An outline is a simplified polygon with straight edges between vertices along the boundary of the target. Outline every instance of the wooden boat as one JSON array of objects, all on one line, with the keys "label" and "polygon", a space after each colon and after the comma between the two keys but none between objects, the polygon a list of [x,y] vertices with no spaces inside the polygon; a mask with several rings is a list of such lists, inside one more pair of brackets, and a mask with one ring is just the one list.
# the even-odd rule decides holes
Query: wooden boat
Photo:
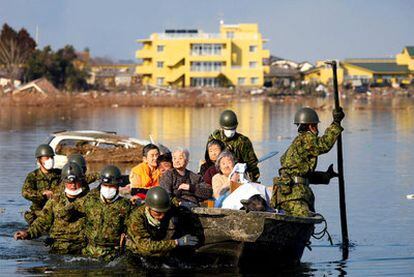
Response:
[{"label": "wooden boat", "polygon": [[208,258],[235,263],[242,268],[247,267],[265,265],[274,267],[278,266],[295,265],[299,263],[303,253],[304,249],[309,242],[314,229],[314,225],[323,222],[323,218],[319,214],[312,217],[295,217],[282,214],[266,212],[248,212],[241,210],[235,210],[216,208],[205,208],[201,207],[192,209],[199,219],[204,229],[205,241],[204,245],[197,250],[197,254]]}]

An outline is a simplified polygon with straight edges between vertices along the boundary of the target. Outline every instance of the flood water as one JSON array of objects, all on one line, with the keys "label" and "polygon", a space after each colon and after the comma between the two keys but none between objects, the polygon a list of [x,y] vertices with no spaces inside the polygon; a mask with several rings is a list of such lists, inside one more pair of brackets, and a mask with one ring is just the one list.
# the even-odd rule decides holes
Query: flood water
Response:
[{"label": "flood water", "polygon": [[[406,200],[406,194],[414,194],[414,98],[377,100],[344,100],[346,116],[344,123],[345,131],[343,135],[345,176],[349,234],[352,246],[348,261],[341,261],[341,252],[337,245],[331,246],[327,240],[312,240],[312,251],[305,249],[301,266],[285,271],[282,275],[346,276],[412,275],[414,270],[414,200]],[[199,160],[204,156],[205,143],[209,133],[217,127],[219,114],[224,108],[99,108],[78,109],[1,108],[0,113],[0,275],[37,275],[45,273],[80,273],[122,274],[125,270],[119,265],[92,266],[87,259],[49,255],[41,241],[16,241],[12,239],[13,232],[26,227],[22,214],[29,206],[29,202],[22,198],[21,190],[26,174],[35,168],[34,152],[37,145],[44,142],[51,132],[62,130],[90,129],[111,130],[133,137],[148,139],[150,135],[156,140],[170,147],[183,146],[189,148],[191,155],[189,168],[196,172]],[[295,101],[271,103],[263,99],[228,104],[239,116],[239,131],[251,138],[258,158],[274,150],[284,152],[297,131],[292,123],[294,113],[302,104]],[[324,215],[328,223],[328,228],[335,244],[341,243],[337,181],[333,180],[329,186],[312,186],[316,196],[317,211]],[[318,110],[321,121],[321,132],[331,122],[331,98],[306,100],[307,105],[326,108]],[[279,167],[280,154],[260,164],[262,184],[270,184]],[[235,275],[237,269],[215,268],[211,269],[193,269],[184,273]],[[324,171],[331,162],[336,165],[336,148],[320,158],[318,168]],[[178,272],[164,269],[152,269],[153,272],[170,275]],[[128,273],[147,273],[142,269],[128,269]]]}]

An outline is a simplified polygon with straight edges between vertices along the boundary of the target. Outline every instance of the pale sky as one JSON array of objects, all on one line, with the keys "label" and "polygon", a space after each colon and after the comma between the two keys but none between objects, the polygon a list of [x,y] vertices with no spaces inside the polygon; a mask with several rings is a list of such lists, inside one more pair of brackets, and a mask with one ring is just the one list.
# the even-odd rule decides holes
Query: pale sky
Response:
[{"label": "pale sky", "polygon": [[100,0],[0,0],[0,25],[7,23],[17,30],[24,26],[34,36],[38,25],[40,47],[50,44],[54,50],[70,43],[79,51],[86,47],[90,48],[92,56],[106,56],[115,59],[135,59],[135,52],[140,46],[135,39],[148,37],[152,32],[162,32],[166,29],[200,29],[206,32],[218,32],[220,19],[226,24],[249,23],[258,23],[260,32],[270,41],[265,46],[273,55],[297,61],[314,61],[324,59],[336,59],[366,57],[389,57],[398,53],[407,45],[414,45],[414,0],[284,0],[145,0],[120,0],[116,1]]}]

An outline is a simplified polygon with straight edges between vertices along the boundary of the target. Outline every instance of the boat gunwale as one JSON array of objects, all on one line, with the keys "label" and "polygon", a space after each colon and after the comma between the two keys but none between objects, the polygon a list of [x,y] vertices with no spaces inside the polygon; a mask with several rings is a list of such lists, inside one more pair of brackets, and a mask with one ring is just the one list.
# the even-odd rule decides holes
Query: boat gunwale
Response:
[{"label": "boat gunwale", "polygon": [[263,212],[253,211],[247,212],[244,210],[236,210],[220,208],[214,208],[196,207],[191,209],[193,213],[202,216],[222,216],[237,215],[242,216],[244,215],[257,217],[257,219],[271,219],[279,221],[283,221],[287,222],[309,224],[318,224],[322,223],[324,219],[321,215],[316,214],[312,217],[299,217],[282,214],[269,212]]}]

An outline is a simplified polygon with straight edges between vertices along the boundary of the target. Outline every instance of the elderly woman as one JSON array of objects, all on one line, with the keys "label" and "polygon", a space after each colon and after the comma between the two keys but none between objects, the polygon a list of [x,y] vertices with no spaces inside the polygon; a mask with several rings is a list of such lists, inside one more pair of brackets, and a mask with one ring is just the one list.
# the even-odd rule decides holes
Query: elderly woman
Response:
[{"label": "elderly woman", "polygon": [[172,152],[173,164],[173,169],[167,171],[160,177],[160,186],[166,189],[172,199],[174,204],[189,207],[199,206],[199,203],[210,198],[212,194],[211,186],[203,182],[202,177],[186,168],[189,161],[189,152],[185,149],[179,148]]},{"label": "elderly woman", "polygon": [[216,164],[217,169],[219,173],[213,176],[212,181],[213,193],[213,197],[217,199],[226,192],[231,189],[230,188],[231,181],[237,182],[238,178],[238,174],[234,174],[231,179],[229,177],[235,165],[234,158],[231,152],[227,150],[223,150],[220,154],[217,159]]},{"label": "elderly woman", "polygon": [[219,155],[225,148],[225,147],[224,143],[218,140],[213,139],[213,140],[207,143],[205,154],[205,161],[200,167],[200,169],[199,174],[204,177],[203,178],[204,182],[211,185],[212,183],[212,177],[216,174],[218,173],[215,163]]}]

